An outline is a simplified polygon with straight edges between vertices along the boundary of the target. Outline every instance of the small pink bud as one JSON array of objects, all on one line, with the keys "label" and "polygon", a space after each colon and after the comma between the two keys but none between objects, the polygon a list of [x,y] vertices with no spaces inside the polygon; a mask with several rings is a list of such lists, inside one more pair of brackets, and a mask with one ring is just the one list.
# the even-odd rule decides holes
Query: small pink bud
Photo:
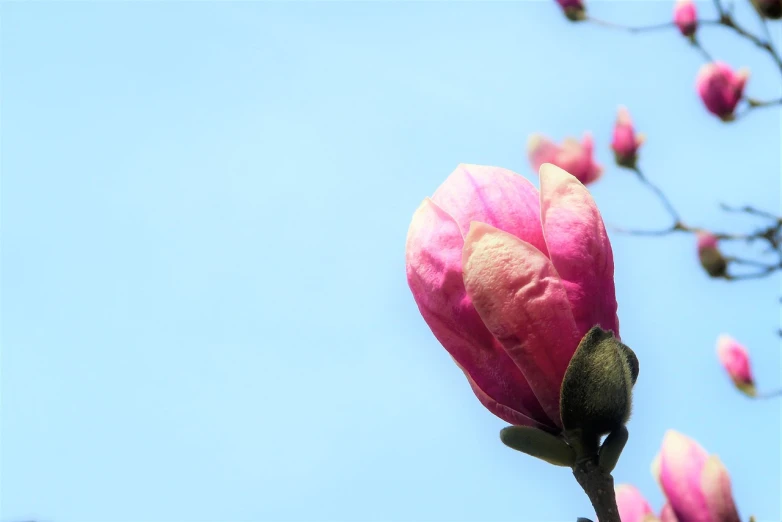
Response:
[{"label": "small pink bud", "polygon": [[752,3],[756,10],[764,17],[769,19],[778,20],[782,17],[782,0],[752,0]]},{"label": "small pink bud", "polygon": [[685,522],[691,521],[706,522],[740,522],[731,491],[730,476],[716,455],[709,456],[705,449],[692,439],[673,430],[668,430],[665,435],[660,452],[654,460],[652,470],[666,497],[670,506],[663,509],[663,520],[672,520],[670,510],[677,520]]},{"label": "small pink bud", "polygon": [[691,0],[678,0],[675,5],[674,10],[674,22],[679,29],[682,35],[692,38],[694,36],[697,29],[697,13],[695,5]]},{"label": "small pink bud", "polygon": [[697,250],[700,263],[709,276],[714,278],[723,277],[727,274],[727,261],[719,250],[717,237],[708,232],[698,232],[696,236],[697,238]]},{"label": "small pink bud", "polygon": [[585,7],[582,0],[556,0],[559,5],[562,9],[566,17],[571,21],[581,21],[586,18]]},{"label": "small pink bud", "polygon": [[717,344],[717,353],[720,362],[727,372],[736,387],[742,392],[751,397],[756,396],[756,391],[752,374],[748,352],[745,347],[740,344],[730,336],[723,334],[718,337]]},{"label": "small pink bud", "polygon": [[611,146],[614,152],[615,160],[618,165],[629,168],[635,168],[638,148],[643,144],[645,137],[641,134],[636,135],[630,115],[628,111],[625,107],[619,107],[618,114],[613,135],[613,140]]},{"label": "small pink bud", "polygon": [[734,112],[738,103],[742,98],[745,85],[749,77],[749,71],[745,69],[740,70],[735,74],[727,64],[721,62],[713,62],[702,66],[697,76],[696,83],[696,89],[708,111],[726,121],[734,120]]},{"label": "small pink bud", "polygon": [[653,518],[653,512],[649,504],[636,487],[628,484],[621,484],[616,486],[615,491],[617,505],[621,522],[643,522],[648,521]]},{"label": "small pink bud", "polygon": [[566,138],[561,145],[554,143],[547,137],[541,134],[534,134],[530,136],[527,146],[529,160],[533,169],[536,173],[544,163],[550,163],[559,167],[576,177],[582,184],[586,185],[595,181],[602,176],[602,167],[594,161],[593,154],[594,147],[591,134],[585,133],[581,144],[573,138]]}]

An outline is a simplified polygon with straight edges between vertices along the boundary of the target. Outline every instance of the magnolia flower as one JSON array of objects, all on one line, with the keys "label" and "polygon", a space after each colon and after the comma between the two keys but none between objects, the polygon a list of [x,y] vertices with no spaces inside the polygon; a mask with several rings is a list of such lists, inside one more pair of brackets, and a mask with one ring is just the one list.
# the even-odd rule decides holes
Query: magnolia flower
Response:
[{"label": "magnolia flower", "polygon": [[619,107],[618,114],[613,135],[613,140],[611,146],[614,152],[616,163],[621,166],[629,168],[635,168],[637,157],[637,151],[644,141],[645,137],[641,134],[636,135],[630,115],[628,111],[625,107]]},{"label": "magnolia flower", "polygon": [[652,464],[652,472],[660,485],[668,501],[669,507],[663,508],[662,521],[695,522],[741,522],[732,497],[730,478],[727,471],[716,455],[711,456],[695,441],[673,430],[668,430],[664,437],[661,450]]},{"label": "magnolia flower", "polygon": [[[476,396],[489,411],[511,424],[535,428],[534,433],[513,431],[509,446],[517,448],[535,437],[570,452],[555,439],[571,427],[605,433],[627,421],[631,391],[639,366],[631,350],[617,341],[619,335],[612,249],[600,214],[588,190],[573,176],[551,164],[540,168],[541,193],[524,177],[503,168],[461,164],[430,198],[425,199],[414,215],[407,235],[406,258],[408,283],[424,320],[464,373]],[[601,351],[606,369],[589,367],[592,350]],[[598,375],[604,379],[596,384],[584,376]],[[579,347],[586,344],[591,348],[577,352],[584,357],[573,357]],[[586,400],[598,401],[587,408],[582,403]],[[618,402],[606,406],[607,396]],[[574,391],[561,394],[570,385]],[[586,388],[600,385],[595,392]]]},{"label": "magnolia flower", "polygon": [[651,522],[656,520],[649,504],[637,488],[628,484],[621,484],[616,486],[615,491],[617,505],[621,522]]},{"label": "magnolia flower", "polygon": [[561,145],[556,144],[542,134],[534,134],[530,136],[527,146],[529,160],[533,169],[537,172],[544,163],[551,163],[565,170],[574,176],[585,185],[594,182],[602,176],[602,167],[593,160],[593,141],[590,134],[586,132],[581,143],[572,138],[566,138]]},{"label": "magnolia flower", "polygon": [[722,62],[712,62],[702,66],[697,76],[696,83],[696,89],[709,112],[719,117],[724,121],[731,121],[734,117],[735,108],[742,97],[744,88],[750,73],[746,68],[734,73],[728,65]]},{"label": "magnolia flower", "polygon": [[697,14],[695,4],[690,0],[677,0],[674,9],[674,22],[683,36],[693,38],[697,29]]},{"label": "magnolia flower", "polygon": [[580,21],[586,18],[584,3],[580,0],[556,0],[559,5],[568,19],[572,21]]},{"label": "magnolia flower", "polygon": [[718,240],[716,236],[708,232],[700,232],[696,234],[697,242],[697,250],[700,263],[710,277],[725,277],[727,272],[727,261],[718,248]]},{"label": "magnolia flower", "polygon": [[725,369],[737,388],[748,396],[753,397],[756,395],[756,391],[752,374],[748,352],[745,347],[740,344],[730,336],[723,334],[718,337],[717,344],[717,352],[720,363]]}]

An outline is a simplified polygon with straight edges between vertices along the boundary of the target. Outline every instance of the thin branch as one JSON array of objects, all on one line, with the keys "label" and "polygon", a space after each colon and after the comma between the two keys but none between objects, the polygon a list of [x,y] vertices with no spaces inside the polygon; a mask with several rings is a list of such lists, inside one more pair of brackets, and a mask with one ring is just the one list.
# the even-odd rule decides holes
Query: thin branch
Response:
[{"label": "thin branch", "polygon": [[693,37],[692,41],[692,45],[700,52],[705,59],[707,63],[715,62],[710,54],[706,50],[697,38]]},{"label": "thin branch", "polygon": [[758,399],[766,399],[778,397],[782,396],[782,389],[781,389],[770,392],[767,392],[756,396],[755,398]]},{"label": "thin branch", "polygon": [[724,279],[731,280],[741,280],[758,279],[763,278],[768,276],[780,268],[775,266],[776,267],[767,267],[767,269],[756,273],[740,274],[727,274]]},{"label": "thin branch", "polygon": [[622,234],[638,236],[666,236],[681,230],[674,227],[669,228],[660,230],[649,230],[631,229],[627,229],[613,226],[609,228],[615,232]]},{"label": "thin branch", "polygon": [[761,268],[769,272],[781,269],[780,265],[770,265],[766,263],[754,260],[735,257],[725,257],[726,261],[741,265],[750,266]]},{"label": "thin branch", "polygon": [[770,219],[782,223],[782,217],[766,211],[758,209],[752,206],[748,205],[737,207],[730,206],[724,203],[720,203],[721,209],[727,212],[738,213],[744,213]]},{"label": "thin branch", "polygon": [[672,28],[676,26],[674,22],[670,22],[648,26],[643,26],[633,27],[606,21],[587,15],[586,21],[588,21],[600,26],[612,29],[627,31],[631,33],[648,32],[652,31]]},{"label": "thin branch", "polygon": [[674,230],[681,222],[681,218],[669,200],[659,187],[650,182],[648,178],[643,173],[637,165],[633,170],[640,181],[644,184],[651,190],[654,192],[674,221]]},{"label": "thin branch", "polygon": [[731,14],[724,11],[719,4],[719,0],[715,0],[715,5],[718,5],[718,10],[720,14],[720,25],[727,27],[735,31],[736,33],[752,42],[757,46],[767,51],[782,73],[782,58],[773,46],[771,38],[765,41],[746,30],[735,22]]},{"label": "thin branch", "polygon": [[782,105],[782,98],[765,101],[758,100],[753,98],[747,97],[746,100],[750,109],[754,109],[767,107],[771,107],[777,105]]}]

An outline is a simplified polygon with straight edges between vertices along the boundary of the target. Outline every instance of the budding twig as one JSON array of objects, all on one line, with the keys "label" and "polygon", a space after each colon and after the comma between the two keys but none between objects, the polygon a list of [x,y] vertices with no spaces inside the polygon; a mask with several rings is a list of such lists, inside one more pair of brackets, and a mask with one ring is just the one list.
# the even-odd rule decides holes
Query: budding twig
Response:
[{"label": "budding twig", "polygon": [[[718,14],[718,20],[697,20],[698,25],[717,25],[729,28],[739,35],[767,52],[782,73],[782,57],[775,47],[767,25],[765,19],[761,16],[765,39],[759,37],[745,29],[734,20],[732,13],[732,3],[729,9],[724,8],[720,0],[714,0],[714,4]],[[648,26],[627,26],[587,16],[585,20],[600,26],[619,30],[623,30],[633,34],[667,29],[677,27],[674,22],[661,23]],[[714,61],[711,57],[694,38],[693,43],[709,62]]]}]

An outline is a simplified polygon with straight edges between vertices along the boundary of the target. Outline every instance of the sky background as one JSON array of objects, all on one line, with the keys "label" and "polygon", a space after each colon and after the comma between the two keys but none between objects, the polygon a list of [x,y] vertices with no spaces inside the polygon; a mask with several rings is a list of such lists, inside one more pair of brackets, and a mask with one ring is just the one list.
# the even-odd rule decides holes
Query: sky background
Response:
[{"label": "sky background", "polygon": [[[647,139],[640,166],[665,190],[689,224],[739,231],[760,222],[719,211],[718,201],[780,210],[780,117],[778,109],[763,109],[727,126],[704,110],[693,89],[701,58],[674,30],[636,35],[567,22],[553,2],[75,3],[3,2],[0,8],[2,303],[0,521],[85,522],[440,522],[571,521],[594,513],[569,471],[509,450],[497,438],[504,423],[481,407],[459,370],[420,317],[405,279],[404,246],[413,211],[461,162],[505,166],[537,182],[524,153],[528,135],[540,131],[558,140],[591,129],[606,176],[590,187],[608,225],[660,228],[670,224],[660,204],[626,172],[613,167],[609,143],[618,104],[627,105]],[[639,238],[612,234],[622,337],[641,360],[629,442],[614,474],[617,483],[635,483],[658,511],[663,497],[649,471],[666,429],[677,429],[719,456],[731,473],[740,516],[780,520],[780,401],[750,401],[734,390],[715,358],[715,339],[725,331],[750,348],[760,390],[780,388],[779,277],[738,283],[709,280],[697,264],[693,237]],[[753,70],[747,93],[763,100],[781,96],[779,74],[766,56],[722,27],[704,27],[700,38],[714,56]],[[630,25],[669,21],[672,1],[591,3],[594,16]],[[757,31],[754,14],[740,1],[738,17]],[[704,16],[713,18],[711,4],[699,3]]]}]

